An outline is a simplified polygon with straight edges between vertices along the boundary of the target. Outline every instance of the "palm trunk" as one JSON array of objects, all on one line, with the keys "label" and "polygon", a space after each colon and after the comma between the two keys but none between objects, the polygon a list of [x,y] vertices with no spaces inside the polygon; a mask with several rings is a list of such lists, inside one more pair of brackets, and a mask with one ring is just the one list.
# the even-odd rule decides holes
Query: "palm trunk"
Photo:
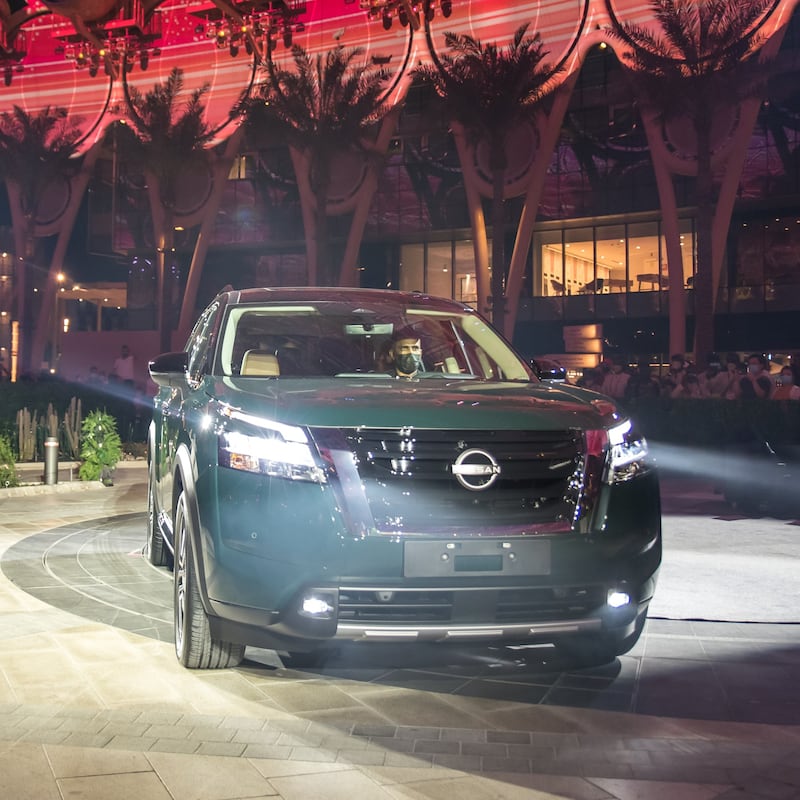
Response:
[{"label": "palm trunk", "polygon": [[309,286],[319,285],[319,277],[316,226],[315,201],[310,183],[310,159],[308,153],[289,145],[289,150],[293,165],[297,182],[306,244],[306,254],[307,282]]},{"label": "palm trunk", "polygon": [[475,270],[477,302],[477,308],[480,313],[486,315],[490,314],[489,298],[490,290],[489,283],[488,246],[486,226],[480,195],[474,181],[468,177],[472,172],[464,169],[473,150],[467,144],[463,128],[458,123],[453,123],[453,134],[462,168],[462,173],[465,178],[465,188],[471,232],[473,237],[473,249],[475,260]]},{"label": "palm trunk", "polygon": [[165,213],[165,225],[158,239],[159,243],[157,255],[157,328],[159,336],[159,352],[168,352],[172,350],[172,340],[173,320],[171,316],[171,284],[168,273],[168,265],[173,257],[174,245],[174,235],[172,225],[172,211]]},{"label": "palm trunk", "polygon": [[174,239],[173,222],[173,211],[163,203],[161,188],[156,176],[151,173],[148,176],[148,189],[156,250],[155,259],[157,279],[156,294],[156,328],[158,332],[159,352],[163,353],[171,351],[171,321],[169,317],[169,282],[167,276],[167,262],[172,256]]},{"label": "palm trunk", "polygon": [[661,153],[652,146],[653,139],[661,135],[659,120],[651,114],[645,113],[642,118],[648,140],[651,144],[650,149],[653,154],[653,165],[662,216],[662,232],[666,243],[667,265],[669,285],[668,292],[668,326],[669,354],[686,352],[686,295],[678,218],[678,212],[672,175]]},{"label": "palm trunk", "polygon": [[524,205],[517,227],[515,241],[511,256],[506,287],[506,298],[505,335],[509,342],[513,340],[514,331],[527,258],[532,239],[533,231],[552,153],[557,144],[563,118],[566,112],[576,79],[577,74],[569,78],[556,92],[552,108],[539,127],[540,137],[535,161],[531,169],[531,177],[526,192]]},{"label": "palm trunk", "polygon": [[505,329],[505,278],[506,274],[505,253],[505,208],[504,197],[506,169],[505,165],[504,142],[499,145],[501,152],[494,151],[492,158],[492,263],[491,282],[492,304],[492,322],[496,329],[502,333]]},{"label": "palm trunk", "polygon": [[177,329],[182,338],[188,337],[194,317],[200,280],[208,250],[213,238],[214,227],[227,183],[227,177],[233,160],[238,152],[244,133],[244,126],[239,126],[226,142],[224,154],[213,164],[213,182],[212,192],[203,210],[203,216],[200,229],[192,256],[183,297]]},{"label": "palm trunk", "polygon": [[396,107],[384,117],[375,145],[376,154],[368,154],[368,169],[366,178],[358,190],[359,194],[355,208],[340,268],[339,286],[355,286],[359,283],[355,269],[358,254],[372,201],[377,190],[382,167],[391,137],[395,133],[400,108]]},{"label": "palm trunk", "polygon": [[7,179],[7,188],[11,216],[15,254],[13,276],[15,295],[16,319],[19,325],[19,341],[17,355],[17,374],[29,373],[32,369],[31,356],[32,351],[29,339],[30,329],[30,316],[28,263],[34,252],[34,223],[33,214],[25,211],[21,186]]},{"label": "palm trunk", "polygon": [[[70,196],[68,205],[58,223],[58,233],[56,245],[51,258],[48,279],[44,290],[36,327],[34,333],[32,347],[33,358],[44,359],[45,345],[49,331],[55,331],[58,321],[53,318],[56,312],[57,275],[63,269],[64,261],[80,207],[100,151],[99,145],[95,145],[85,155],[79,174],[70,181]],[[57,353],[52,352],[50,362],[52,367],[56,366]],[[53,348],[57,348],[57,342],[53,341]]]},{"label": "palm trunk", "polygon": [[705,359],[714,351],[714,328],[713,255],[712,248],[714,205],[714,190],[711,160],[710,128],[711,122],[708,103],[699,103],[696,119],[697,165],[696,191],[697,207],[697,267],[695,279],[695,325],[694,350],[696,363],[705,363]]},{"label": "palm trunk", "polygon": [[315,226],[318,276],[320,284],[324,286],[331,286],[336,284],[333,274],[335,260],[330,251],[330,241],[328,221],[328,200],[330,188],[330,160],[323,155],[317,154],[316,158],[312,158],[313,166],[311,172],[312,186],[315,204]]},{"label": "palm trunk", "polygon": [[762,98],[754,97],[745,101],[740,107],[738,128],[735,134],[733,145],[727,158],[721,183],[717,188],[713,225],[712,250],[713,254],[712,293],[715,309],[719,288],[726,242],[730,227],[731,218],[737,197],[740,180],[748,153],[748,148],[757,120]]}]

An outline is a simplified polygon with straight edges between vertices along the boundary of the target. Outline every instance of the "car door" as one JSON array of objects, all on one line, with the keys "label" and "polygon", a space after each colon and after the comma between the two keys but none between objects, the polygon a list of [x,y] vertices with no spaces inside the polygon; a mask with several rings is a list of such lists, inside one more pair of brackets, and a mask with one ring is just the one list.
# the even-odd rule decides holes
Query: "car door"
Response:
[{"label": "car door", "polygon": [[193,396],[201,385],[202,378],[211,368],[216,329],[220,318],[222,303],[216,300],[201,315],[194,327],[186,345],[187,365],[186,381],[174,386],[162,388],[156,400],[154,418],[158,419],[155,432],[158,456],[155,476],[158,487],[159,507],[165,510],[170,509],[173,492],[175,459],[180,442],[188,440],[185,428],[187,406],[193,403]]}]

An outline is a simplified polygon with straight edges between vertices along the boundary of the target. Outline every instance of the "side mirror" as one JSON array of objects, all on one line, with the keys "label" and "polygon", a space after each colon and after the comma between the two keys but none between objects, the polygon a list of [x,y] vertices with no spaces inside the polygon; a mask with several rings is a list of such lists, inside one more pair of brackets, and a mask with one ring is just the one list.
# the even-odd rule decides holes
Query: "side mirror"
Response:
[{"label": "side mirror", "polygon": [[181,351],[161,354],[149,362],[148,366],[151,378],[157,385],[165,387],[186,387],[188,379],[188,353]]},{"label": "side mirror", "polygon": [[536,359],[534,358],[529,360],[529,364],[538,378],[543,381],[558,382],[566,382],[567,377],[565,368],[559,363],[550,359]]}]

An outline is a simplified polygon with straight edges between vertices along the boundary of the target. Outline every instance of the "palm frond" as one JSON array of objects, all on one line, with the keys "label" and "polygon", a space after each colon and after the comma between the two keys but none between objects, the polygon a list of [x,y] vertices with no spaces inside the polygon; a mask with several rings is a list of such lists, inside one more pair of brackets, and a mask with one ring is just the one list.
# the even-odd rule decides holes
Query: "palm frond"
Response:
[{"label": "palm frond", "polygon": [[545,61],[547,54],[539,34],[529,34],[529,24],[523,24],[515,32],[510,43],[503,48],[494,43],[485,44],[468,34],[445,33],[445,41],[449,51],[440,57],[439,66],[425,65],[414,70],[414,76],[422,83],[431,87],[442,100],[447,114],[453,119],[462,124],[473,140],[502,137],[517,124],[530,119],[539,111],[541,101],[547,94],[554,71]]},{"label": "palm frond", "polygon": [[80,136],[79,120],[69,118],[67,109],[46,107],[35,113],[30,113],[18,105],[0,115],[0,174],[4,179],[14,181],[21,189],[25,211],[30,212],[36,207],[39,197],[51,182],[54,175],[69,173],[75,163],[76,146]]},{"label": "palm frond", "polygon": [[251,129],[270,129],[275,135],[300,147],[315,150],[322,148],[330,151],[358,146],[364,132],[388,110],[383,97],[390,76],[387,71],[363,64],[363,49],[338,47],[313,57],[296,44],[292,49],[294,69],[272,66],[249,108],[248,119]]}]

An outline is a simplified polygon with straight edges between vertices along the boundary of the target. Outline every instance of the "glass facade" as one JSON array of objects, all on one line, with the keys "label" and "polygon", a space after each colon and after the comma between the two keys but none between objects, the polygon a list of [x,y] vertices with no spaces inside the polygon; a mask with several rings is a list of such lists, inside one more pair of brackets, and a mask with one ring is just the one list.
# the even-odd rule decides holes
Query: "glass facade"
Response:
[{"label": "glass facade", "polygon": [[[534,240],[533,294],[540,297],[653,292],[668,290],[670,278],[666,255],[666,246],[657,221],[610,224],[600,224],[589,227],[560,227],[536,233]],[[690,288],[693,274],[693,237],[690,220],[683,220],[680,237],[682,260],[679,270],[682,283]]]},{"label": "glass facade", "polygon": [[474,306],[477,301],[473,245],[470,240],[454,241],[401,245],[400,289],[410,291],[423,291],[429,294],[449,297]]}]

